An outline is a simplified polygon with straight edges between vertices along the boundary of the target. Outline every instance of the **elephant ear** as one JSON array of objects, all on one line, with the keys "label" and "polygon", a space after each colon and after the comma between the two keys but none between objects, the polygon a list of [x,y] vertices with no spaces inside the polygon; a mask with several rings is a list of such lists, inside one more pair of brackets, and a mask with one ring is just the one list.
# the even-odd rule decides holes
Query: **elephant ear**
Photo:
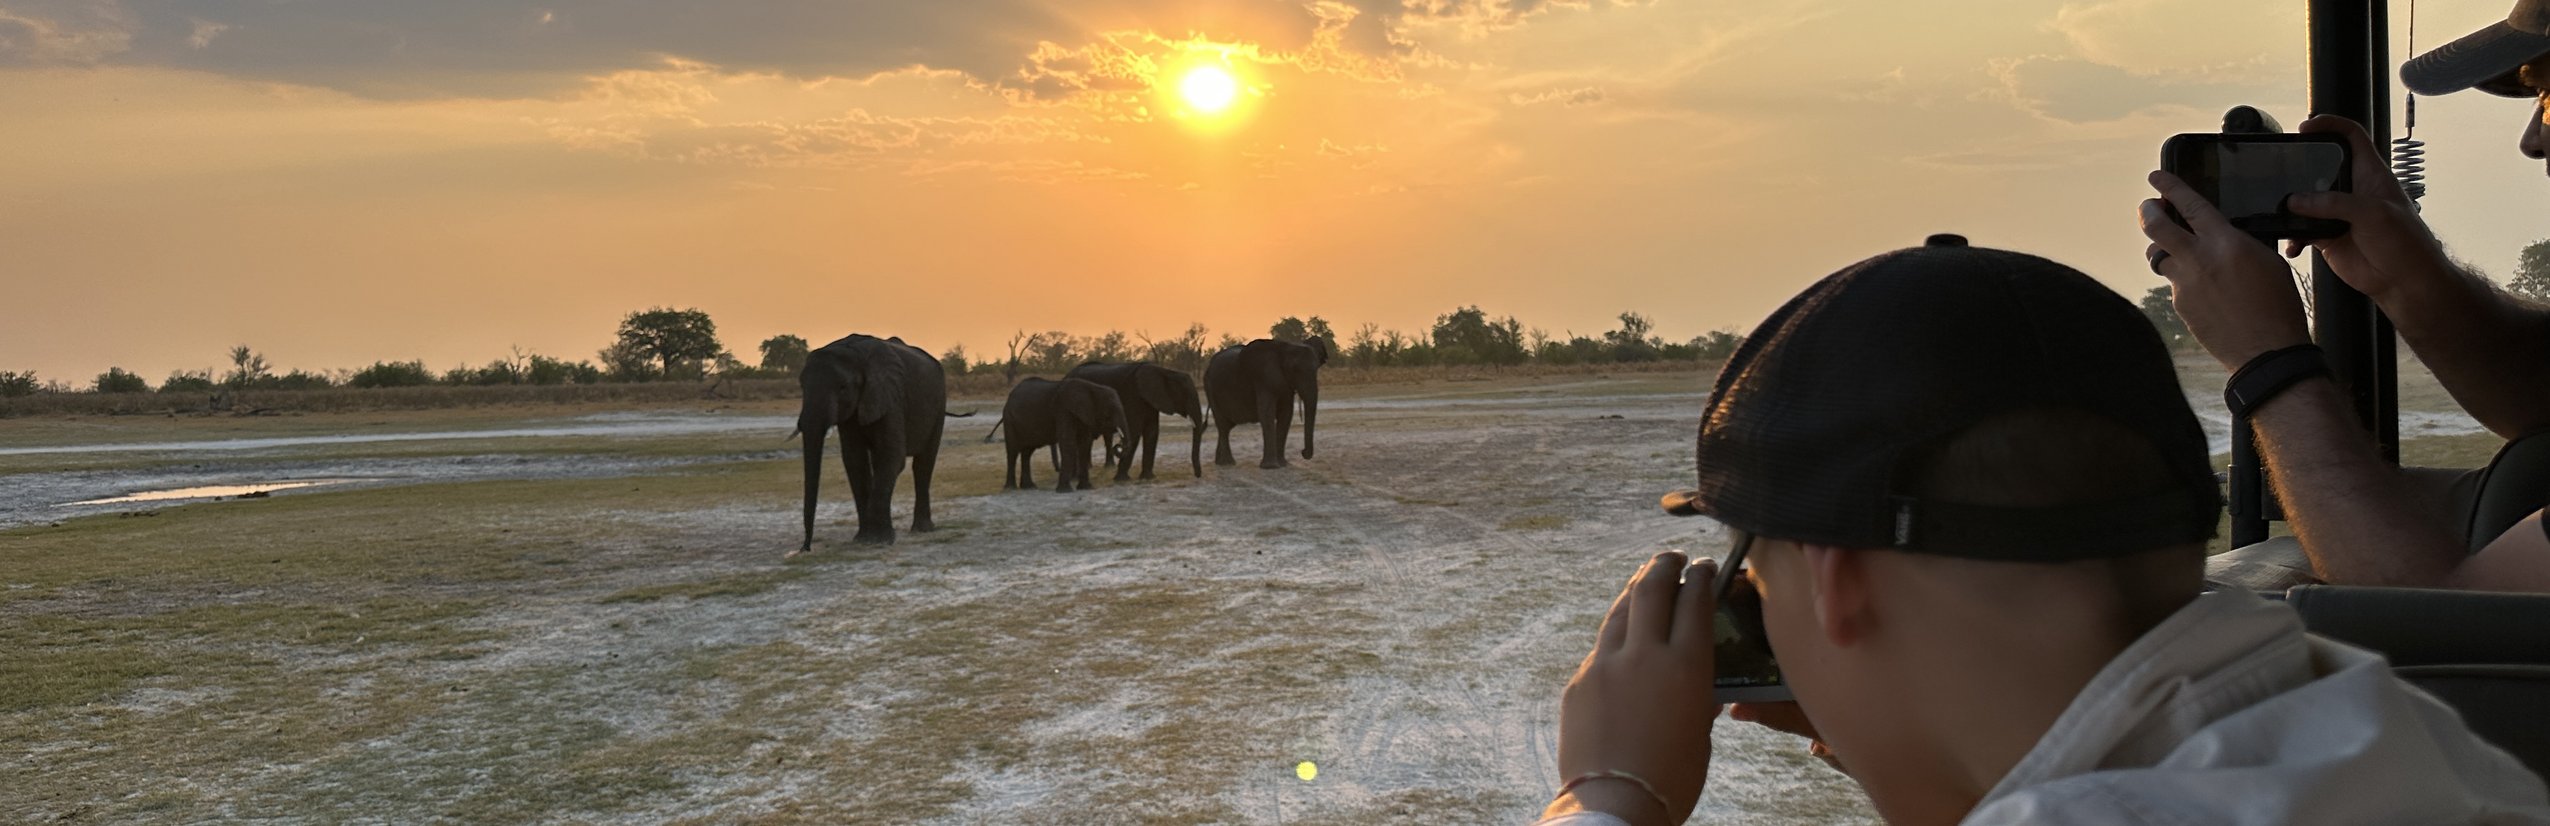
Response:
[{"label": "elephant ear", "polygon": [[1187,405],[1179,403],[1172,390],[1167,368],[1152,366],[1138,370],[1135,383],[1137,394],[1156,410],[1182,413]]},{"label": "elephant ear", "polygon": [[1068,380],[1071,384],[1063,395],[1064,407],[1082,427],[1084,433],[1096,433],[1101,426],[1099,392],[1103,388],[1082,380]]},{"label": "elephant ear", "polygon": [[1318,336],[1306,337],[1303,344],[1311,348],[1316,354],[1316,361],[1318,365],[1324,366],[1329,360],[1330,350],[1325,340]]},{"label": "elephant ear", "polygon": [[858,397],[856,415],[862,425],[873,425],[900,407],[899,403],[902,396],[902,381],[893,369],[872,365],[865,373],[865,378]]}]

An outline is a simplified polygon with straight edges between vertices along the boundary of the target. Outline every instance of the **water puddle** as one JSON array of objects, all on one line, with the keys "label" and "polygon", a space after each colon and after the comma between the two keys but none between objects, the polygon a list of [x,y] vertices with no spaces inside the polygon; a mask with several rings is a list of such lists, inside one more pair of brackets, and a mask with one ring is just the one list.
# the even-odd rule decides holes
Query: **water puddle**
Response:
[{"label": "water puddle", "polygon": [[89,506],[234,497],[243,498],[260,498],[273,492],[357,481],[352,479],[313,479],[309,480],[288,480],[254,484],[198,486],[139,492],[127,495],[56,504],[55,507]]}]

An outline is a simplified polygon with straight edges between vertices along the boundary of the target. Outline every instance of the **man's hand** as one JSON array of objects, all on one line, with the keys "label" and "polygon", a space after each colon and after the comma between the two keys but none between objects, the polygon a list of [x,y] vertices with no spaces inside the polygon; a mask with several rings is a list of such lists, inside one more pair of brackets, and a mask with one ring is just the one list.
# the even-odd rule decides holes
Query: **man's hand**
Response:
[{"label": "man's hand", "polygon": [[[2267,245],[2231,225],[2216,207],[2174,175],[2155,170],[2148,180],[2164,199],[2145,200],[2139,208],[2142,228],[2155,250],[2169,254],[2156,269],[2172,283],[2173,305],[2197,340],[2228,369],[2236,370],[2262,353],[2312,341],[2290,267]],[[2173,207],[2188,223],[2184,228],[2171,219],[2166,207]]]},{"label": "man's hand", "polygon": [[1567,686],[1562,699],[1558,762],[1563,779],[1604,771],[1627,772],[1651,782],[1663,801],[1652,801],[1629,780],[1593,780],[1551,804],[1549,816],[1588,808],[1605,811],[1634,823],[1681,823],[1693,812],[1703,789],[1710,752],[1710,731],[1719,708],[1711,702],[1713,674],[1713,596],[1709,589],[1717,566],[1708,560],[1688,566],[1679,552],[1665,552],[1652,558],[1616,599],[1603,623],[1596,646]]},{"label": "man's hand", "polygon": [[[2334,133],[2347,140],[2352,158],[2351,181],[2353,192],[2297,193],[2287,203],[2293,213],[2308,217],[2347,220],[2350,231],[2337,237],[2310,243],[2321,252],[2334,272],[2346,283],[2388,308],[2401,288],[2433,283],[2452,277],[2454,267],[2430,229],[2421,220],[2362,126],[2343,117],[2322,115],[2300,124],[2301,133]],[[2287,255],[2298,253],[2300,244],[2289,244]]]}]

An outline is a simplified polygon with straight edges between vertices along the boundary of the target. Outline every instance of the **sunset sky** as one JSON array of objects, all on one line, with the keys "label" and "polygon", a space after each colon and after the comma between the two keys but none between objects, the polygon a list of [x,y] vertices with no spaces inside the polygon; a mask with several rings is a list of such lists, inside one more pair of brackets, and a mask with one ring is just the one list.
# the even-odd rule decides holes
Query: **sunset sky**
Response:
[{"label": "sunset sky", "polygon": [[[1436,314],[1469,303],[1557,334],[1605,331],[1623,309],[1647,313],[1669,338],[1752,323],[1805,283],[1855,259],[1947,230],[2074,264],[2133,295],[2152,287],[2132,213],[2165,135],[2212,128],[2223,106],[2251,102],[2298,123],[2304,83],[2303,2],[1944,0],[1918,3],[1491,0],[554,0],[0,0],[0,366],[82,385],[112,364],[149,377],[219,364],[228,345],[249,343],[285,370],[421,358],[437,370],[525,350],[586,360],[627,311],[656,305],[706,309],[737,355],[777,332],[822,342],[860,331],[991,356],[1015,329],[1174,334],[1193,321],[1254,337],[1286,313],[1421,331]],[[2537,226],[2549,181],[2512,147],[2528,106],[2472,93],[2421,102],[2420,134],[2433,152],[2427,213],[2459,255],[2503,278]],[[2420,6],[2420,49],[2504,17],[2506,0],[2430,0]],[[1208,116],[1177,94],[1185,72],[1204,64],[1237,85],[1229,109]]]}]

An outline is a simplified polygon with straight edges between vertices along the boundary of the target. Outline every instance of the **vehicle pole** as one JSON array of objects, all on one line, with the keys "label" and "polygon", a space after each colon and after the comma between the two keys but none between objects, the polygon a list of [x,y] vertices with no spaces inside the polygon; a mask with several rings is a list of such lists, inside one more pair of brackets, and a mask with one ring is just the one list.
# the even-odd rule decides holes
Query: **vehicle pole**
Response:
[{"label": "vehicle pole", "polygon": [[[2313,115],[2338,115],[2363,123],[2387,167],[2390,142],[2388,27],[2388,0],[2308,0],[2308,108]],[[2391,323],[2368,298],[2337,277],[2317,250],[2312,252],[2309,296],[2315,337],[2358,418],[2376,442],[2383,458],[2398,463],[2396,337]],[[2263,482],[2265,471],[2261,458],[2247,441],[2248,428],[2235,422],[2232,477],[2232,544],[2236,547],[2265,540],[2267,521],[2280,517]]]}]

